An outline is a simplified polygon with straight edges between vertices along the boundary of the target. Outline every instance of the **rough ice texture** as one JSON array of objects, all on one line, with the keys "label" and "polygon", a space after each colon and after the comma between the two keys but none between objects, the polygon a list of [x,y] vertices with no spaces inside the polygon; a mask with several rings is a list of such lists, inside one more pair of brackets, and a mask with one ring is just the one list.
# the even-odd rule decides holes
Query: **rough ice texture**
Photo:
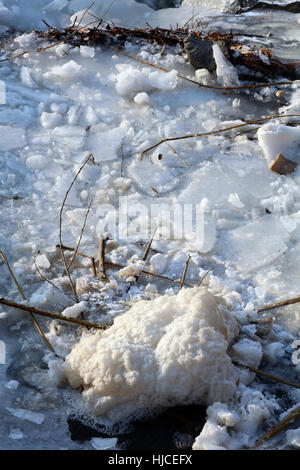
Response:
[{"label": "rough ice texture", "polygon": [[175,405],[196,403],[211,404],[216,401],[226,401],[232,397],[236,389],[237,374],[226,349],[238,332],[237,322],[228,310],[224,300],[209,293],[205,287],[181,290],[176,296],[164,295],[150,301],[138,301],[128,312],[116,318],[113,326],[108,330],[82,339],[66,358],[65,372],[69,382],[73,388],[83,387],[83,395],[87,401],[90,411],[97,415],[107,415],[113,422],[143,410]]},{"label": "rough ice texture", "polygon": [[267,160],[271,163],[279,153],[283,154],[287,158],[299,162],[300,134],[300,126],[292,127],[286,126],[278,122],[273,122],[264,125],[257,131],[258,141],[260,146]]}]

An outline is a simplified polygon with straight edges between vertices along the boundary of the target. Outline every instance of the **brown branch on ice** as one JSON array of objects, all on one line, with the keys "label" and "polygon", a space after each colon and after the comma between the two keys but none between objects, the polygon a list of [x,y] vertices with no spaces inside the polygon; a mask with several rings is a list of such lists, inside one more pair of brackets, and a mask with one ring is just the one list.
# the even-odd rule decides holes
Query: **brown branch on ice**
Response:
[{"label": "brown branch on ice", "polygon": [[73,180],[66,193],[63,201],[61,207],[59,217],[59,245],[61,256],[67,275],[73,292],[75,297],[76,302],[78,303],[79,301],[75,286],[72,280],[68,266],[64,255],[62,239],[62,219],[64,207],[69,194],[73,186],[79,175],[87,163],[93,159],[93,155],[91,153],[77,172]]},{"label": "brown branch on ice", "polygon": [[280,433],[281,431],[285,429],[298,419],[300,418],[300,405],[299,405],[289,413],[279,422],[267,432],[255,443],[255,447],[259,447],[261,445],[266,441],[274,437]]},{"label": "brown branch on ice", "polygon": [[[151,272],[143,269],[142,271],[141,269],[141,274],[145,274],[145,275],[158,278],[167,281],[179,284],[180,286],[181,282],[181,281],[173,279],[169,277]],[[111,262],[112,261],[105,260],[105,264],[107,268],[111,268],[122,269],[126,268],[126,266],[119,264]],[[91,259],[92,257],[82,253],[78,252],[77,255],[82,257]],[[62,249],[68,251],[74,251],[74,248],[63,246],[62,245]],[[187,287],[193,288],[194,286],[184,282],[183,285]]]},{"label": "brown branch on ice", "polygon": [[217,130],[198,133],[181,136],[173,137],[162,139],[153,145],[145,149],[141,154],[142,159],[149,151],[153,150],[162,144],[171,141],[175,141],[211,135],[222,133],[227,131],[241,128],[250,125],[252,125],[272,120],[290,117],[300,117],[300,114],[281,114],[283,115],[278,115],[261,118],[255,120],[249,121],[245,123],[232,126],[226,128],[218,129]]},{"label": "brown branch on ice", "polygon": [[259,312],[270,310],[288,305],[294,304],[300,302],[300,296],[296,296],[298,297],[293,298],[267,305],[256,308],[254,309]]},{"label": "brown branch on ice", "polygon": [[102,329],[106,329],[110,326],[96,324],[85,320],[74,318],[67,318],[60,314],[55,314],[55,313],[42,310],[36,308],[21,304],[2,298],[0,298],[0,304],[10,307],[19,309],[30,313],[39,315],[57,320],[59,320],[79,325],[91,328]]},{"label": "brown branch on ice", "polygon": [[298,389],[300,389],[300,384],[295,383],[278,377],[270,374],[268,373],[252,367],[235,361],[232,361],[233,364],[237,366],[246,368],[255,373],[258,375],[264,376],[265,377],[271,380],[288,385]]},{"label": "brown branch on ice", "polygon": [[186,260],[182,276],[180,283],[179,291],[180,290],[181,290],[185,282],[185,280],[190,259],[191,259],[191,257],[188,253]]}]

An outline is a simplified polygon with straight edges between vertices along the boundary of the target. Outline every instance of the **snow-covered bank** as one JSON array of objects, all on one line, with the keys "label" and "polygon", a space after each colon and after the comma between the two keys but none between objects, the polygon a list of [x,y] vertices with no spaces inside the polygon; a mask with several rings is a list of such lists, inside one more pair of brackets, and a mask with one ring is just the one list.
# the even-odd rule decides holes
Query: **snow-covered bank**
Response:
[{"label": "snow-covered bank", "polygon": [[[126,41],[123,52],[171,70],[166,74],[92,43],[73,48],[64,43],[48,50],[1,64],[0,77],[6,88],[6,102],[0,105],[0,249],[5,253],[30,304],[34,306],[113,326],[103,334],[51,321],[40,321],[56,353],[66,359],[66,365],[46,350],[26,313],[0,307],[0,340],[6,342],[6,364],[0,364],[2,420],[0,424],[1,448],[91,448],[102,442],[79,444],[70,441],[66,421],[71,413],[108,425],[120,418],[132,419],[142,411],[177,404],[208,403],[208,421],[193,448],[252,448],[256,439],[284,413],[299,402],[298,391],[256,379],[246,370],[232,366],[230,358],[299,382],[299,367],[292,362],[293,342],[299,335],[299,304],[261,315],[253,307],[299,294],[299,167],[287,177],[270,172],[269,165],[279,151],[297,163],[300,138],[299,118],[286,118],[259,125],[250,132],[237,131],[171,143],[176,152],[165,144],[141,159],[140,153],[161,138],[203,132],[236,125],[272,113],[299,112],[299,83],[283,89],[279,95],[275,87],[243,92],[228,92],[200,88],[180,79],[176,73],[217,85],[226,71],[229,81],[236,78],[222,55],[216,54],[218,76],[193,69],[180,49]],[[89,258],[76,258],[71,271],[81,304],[76,305],[56,247],[59,233],[59,213],[65,193],[90,152],[95,158],[84,167],[68,197],[63,217],[63,243],[75,247],[91,197],[93,201],[79,251],[97,259],[99,236],[113,228],[116,214],[128,230],[127,239],[121,239],[116,232],[106,244],[106,259],[126,267],[120,270],[108,270],[108,283],[92,276]],[[266,39],[291,59],[298,49],[297,26],[279,16],[231,18],[222,14],[218,3],[200,2],[201,13],[207,20],[206,28],[239,29],[246,18],[252,31],[265,34],[273,24],[278,26],[275,37]],[[148,224],[153,206],[160,205],[155,222],[161,214],[198,204],[206,222],[202,234],[191,233],[191,220],[187,217],[181,236],[174,240],[167,236],[169,227],[178,228],[173,219],[165,221],[160,231],[166,237],[154,239],[146,264],[141,260],[148,237],[143,237],[137,228]],[[178,9],[155,11],[144,5],[121,0],[107,14],[106,19],[129,26],[147,23],[168,26],[191,18],[191,2],[186,2]],[[27,29],[41,27],[39,10],[24,12],[24,2],[3,2],[1,24]],[[86,2],[73,0],[67,4],[39,2],[51,24],[70,25],[70,16],[87,7]],[[42,45],[42,41],[30,33],[20,35],[3,49],[2,56]],[[205,288],[178,288],[178,283],[141,274],[143,269],[180,281],[188,252],[191,256],[185,283],[196,287],[208,269],[215,268],[204,279]],[[0,264],[0,296],[22,300],[4,264]],[[267,444],[271,448],[298,446],[297,431],[293,429]],[[107,2],[96,2],[93,11],[100,16]],[[53,284],[45,282],[37,272],[36,266]],[[224,308],[221,315],[216,306],[219,301]],[[65,385],[67,377],[75,389]],[[131,223],[124,224],[124,213]]]}]

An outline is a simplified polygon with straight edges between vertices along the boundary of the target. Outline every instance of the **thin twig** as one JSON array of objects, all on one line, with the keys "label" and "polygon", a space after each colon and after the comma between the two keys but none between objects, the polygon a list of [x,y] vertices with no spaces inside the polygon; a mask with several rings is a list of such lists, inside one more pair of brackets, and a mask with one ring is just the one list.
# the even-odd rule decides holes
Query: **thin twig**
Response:
[{"label": "thin twig", "polygon": [[198,287],[200,287],[208,274],[216,267],[214,266],[208,270],[201,279],[198,285]]},{"label": "thin twig", "polygon": [[298,419],[300,418],[300,405],[293,410],[289,413],[279,422],[267,432],[255,443],[255,447],[257,447],[267,440],[268,440],[277,435],[283,430]]},{"label": "thin twig", "polygon": [[[225,86],[209,85],[201,83],[195,80],[190,79],[187,77],[177,72],[177,76],[180,78],[196,85],[203,88],[219,90],[235,90],[250,89],[270,87],[276,86],[280,86],[291,85],[299,80],[293,80],[281,82],[276,82],[257,84],[240,85],[236,86]],[[170,72],[170,70],[141,59],[137,58],[106,44],[107,48],[111,50],[132,60],[139,62],[143,64],[168,73]]]},{"label": "thin twig", "polygon": [[91,199],[86,212],[83,224],[78,242],[73,256],[68,267],[68,269],[70,269],[74,261],[78,251],[80,244],[82,240],[83,235],[86,225],[87,219],[91,208],[92,202],[93,204],[93,199]]},{"label": "thin twig", "polygon": [[170,144],[166,142],[165,142],[168,147],[178,156],[182,159],[187,166],[193,166],[188,162],[187,162],[181,154]]},{"label": "thin twig", "polygon": [[62,239],[62,220],[63,210],[68,196],[70,191],[78,177],[81,172],[86,164],[91,160],[92,156],[92,154],[91,153],[77,172],[73,180],[66,193],[63,201],[61,207],[59,215],[59,246],[62,260],[73,292],[75,297],[76,302],[78,303],[79,301],[75,286],[72,280],[69,270],[69,268],[66,261],[62,247],[63,246]]},{"label": "thin twig", "polygon": [[[163,280],[176,283],[180,285],[181,281],[170,278],[169,277],[158,274],[145,270],[141,270],[141,274],[144,274],[152,277],[156,277]],[[105,260],[105,266],[111,268],[122,269],[126,268],[126,266],[109,261]],[[91,256],[78,252],[77,255],[82,257],[91,259]],[[74,251],[74,248],[63,246],[63,250],[70,251]],[[196,286],[194,286],[189,284],[185,282],[184,281],[184,286],[192,288]]]},{"label": "thin twig", "polygon": [[99,269],[100,279],[106,281],[107,279],[105,268],[105,248],[107,239],[106,239],[101,236],[99,238],[99,253],[98,251],[99,257]]},{"label": "thin twig", "polygon": [[36,256],[34,256],[34,262],[35,268],[37,272],[40,276],[41,278],[52,286],[57,290],[64,295],[65,295],[71,299],[72,300],[68,295],[64,293],[62,289],[61,289],[57,286],[45,276],[43,274],[40,270],[38,266],[37,265],[36,260]]},{"label": "thin twig", "polygon": [[284,306],[294,304],[300,302],[300,296],[296,296],[298,297],[293,298],[267,305],[256,308],[254,309],[259,312],[260,312],[269,310]]},{"label": "thin twig", "polygon": [[300,384],[295,383],[278,377],[270,374],[268,373],[252,367],[235,361],[232,361],[234,365],[246,368],[253,372],[257,374],[265,377],[271,380],[285,384],[291,386],[295,388],[300,389]]},{"label": "thin twig", "polygon": [[180,283],[180,287],[179,290],[181,290],[184,284],[185,280],[188,267],[191,256],[188,253],[186,260],[185,265],[182,276]]},{"label": "thin twig", "polygon": [[[32,312],[30,314],[33,322],[38,332],[49,349],[52,352],[58,357],[59,357],[55,352],[54,348],[52,346],[49,341],[46,337],[44,333],[39,324],[35,318]],[[17,280],[14,273],[11,268],[3,252],[0,249],[0,255],[7,267],[23,299],[26,300],[25,296],[22,289]]]},{"label": "thin twig", "polygon": [[2,298],[0,298],[0,304],[10,307],[15,308],[32,313],[46,317],[71,323],[87,327],[90,327],[100,329],[106,329],[110,326],[105,326],[93,323],[85,320],[74,318],[67,318],[60,314],[55,314],[55,313],[42,310],[36,308],[21,304]]},{"label": "thin twig", "polygon": [[192,134],[184,135],[185,136],[174,137],[162,139],[158,142],[150,147],[144,150],[141,154],[141,158],[143,158],[145,154],[152,150],[156,148],[163,143],[171,141],[174,141],[186,139],[205,136],[212,135],[243,127],[247,126],[276,119],[290,117],[300,117],[300,114],[282,114],[284,115],[279,115],[264,117],[266,118],[261,118],[241,124],[236,125],[225,128],[214,130],[216,131],[210,131]]}]

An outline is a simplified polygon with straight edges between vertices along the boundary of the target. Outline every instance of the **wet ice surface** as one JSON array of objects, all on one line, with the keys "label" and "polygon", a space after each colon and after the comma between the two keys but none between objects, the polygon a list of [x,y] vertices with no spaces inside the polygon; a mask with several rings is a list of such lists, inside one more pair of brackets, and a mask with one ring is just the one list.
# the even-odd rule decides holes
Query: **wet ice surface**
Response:
[{"label": "wet ice surface", "polygon": [[[257,341],[256,314],[251,307],[298,295],[300,218],[299,169],[287,178],[269,172],[269,163],[276,155],[277,146],[296,161],[300,127],[286,127],[286,120],[250,133],[236,132],[172,143],[185,162],[166,145],[140,159],[139,153],[161,138],[207,131],[236,124],[278,111],[299,112],[299,85],[283,89],[283,97],[275,97],[276,89],[227,94],[197,88],[177,78],[174,70],[195,79],[195,73],[179,50],[167,48],[161,56],[161,48],[127,43],[124,52],[172,70],[169,74],[148,68],[101,47],[70,48],[64,45],[1,65],[0,77],[7,85],[6,105],[0,105],[0,223],[1,249],[6,255],[31,305],[51,311],[79,315],[57,251],[59,212],[66,190],[89,153],[93,152],[97,165],[86,165],[68,199],[64,214],[63,241],[66,246],[76,246],[89,200],[95,198],[80,248],[82,252],[96,257],[103,205],[118,206],[119,196],[127,196],[132,219],[137,221],[135,210],[139,202],[149,209],[151,204],[163,204],[168,208],[181,204],[201,204],[206,216],[205,243],[185,230],[180,241],[154,240],[146,268],[174,279],[181,279],[187,252],[192,254],[186,281],[194,286],[210,267],[215,267],[205,281],[211,291],[229,301],[240,324],[242,336],[237,350],[242,358],[250,354],[263,358],[262,368],[295,381],[299,380],[299,370],[291,363],[292,343],[299,331],[299,307],[292,306],[275,314],[276,323],[269,337]],[[66,387],[62,364],[48,352],[26,314],[4,308],[0,310],[0,339],[7,344],[6,365],[0,365],[1,426],[1,448],[70,448],[101,448],[123,444],[121,437],[116,445],[114,437],[131,432],[125,425],[115,432],[103,427],[109,424],[106,417],[96,420],[102,431],[72,441],[67,424],[71,416],[87,418],[86,405],[78,391]],[[258,381],[251,385],[245,370],[235,400],[222,410],[215,404],[208,412],[209,422],[195,445],[201,448],[237,448],[249,446],[287,410],[299,401],[299,395],[291,389]],[[139,300],[150,299],[166,292],[172,295],[178,292],[176,285],[143,276],[131,287],[134,270],[120,278],[117,272],[109,271],[109,284],[92,278],[88,261],[78,258],[71,271],[85,309],[84,317],[107,325]],[[279,57],[296,60],[299,48],[299,22],[299,15],[261,11],[235,16],[226,16],[207,2],[199,2],[198,13],[206,30],[241,31],[256,35],[255,44],[271,47]],[[129,1],[115,6],[107,18],[131,27],[135,19],[164,27],[191,19],[191,2],[186,2],[179,10],[155,11]],[[41,320],[41,324],[57,354],[66,357],[80,338],[91,334],[78,328]],[[125,265],[142,257],[147,236],[137,241],[107,242],[107,256],[113,262]],[[12,9],[13,2],[6,2],[9,12],[0,11],[1,23],[28,30],[39,25],[40,15],[31,11],[24,20]],[[180,427],[178,418],[170,436],[174,446],[190,446],[204,424],[199,416],[200,429],[196,425]],[[60,1],[48,8],[47,20],[67,25],[71,13],[85,7],[87,3],[77,0],[70,9]],[[0,296],[22,301],[3,262],[0,266]],[[3,56],[19,48],[35,48],[36,37],[25,35],[6,47]],[[297,446],[300,438],[295,430],[270,443],[270,447]],[[58,286],[59,290],[41,280],[34,266],[34,255],[41,273]],[[127,446],[141,445],[135,435]],[[138,221],[144,225],[148,215],[141,213]],[[162,424],[158,422],[148,427],[153,431]],[[121,173],[122,147],[124,158],[123,177]],[[96,15],[104,8],[97,2]],[[132,223],[128,236],[135,235]],[[112,222],[108,213],[106,223]]]}]

